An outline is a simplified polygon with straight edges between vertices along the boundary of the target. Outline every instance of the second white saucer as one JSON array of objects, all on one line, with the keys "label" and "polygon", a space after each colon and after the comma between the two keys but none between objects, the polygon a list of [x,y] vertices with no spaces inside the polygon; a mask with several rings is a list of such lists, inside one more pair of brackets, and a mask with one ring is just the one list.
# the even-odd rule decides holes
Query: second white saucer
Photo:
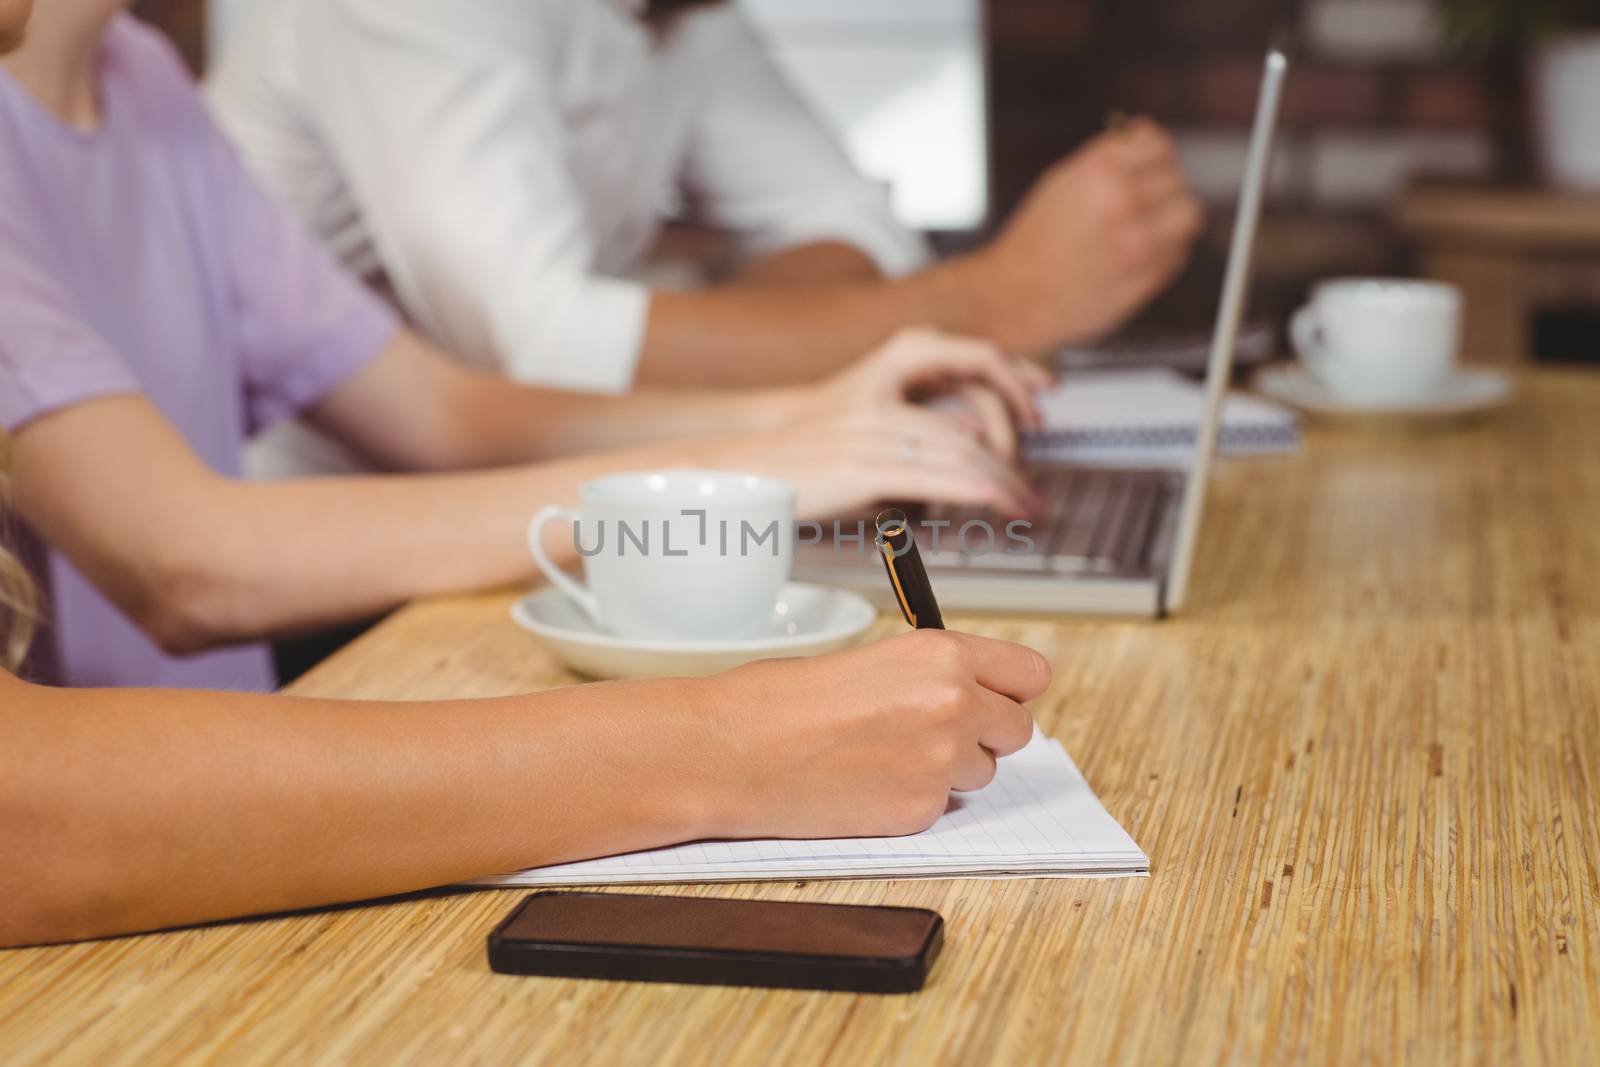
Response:
[{"label": "second white saucer", "polygon": [[773,611],[759,633],[743,640],[708,642],[632,639],[599,630],[585,614],[556,588],[546,588],[518,600],[510,610],[514,622],[539,637],[546,647],[572,671],[602,679],[671,676],[705,676],[761,659],[812,656],[840,650],[856,643],[877,618],[876,608],[852,592],[819,585],[791,583],[783,588]]},{"label": "second white saucer", "polygon": [[1255,389],[1269,398],[1317,415],[1351,417],[1387,416],[1392,417],[1432,418],[1464,415],[1493,409],[1508,403],[1514,391],[1510,376],[1502,371],[1481,367],[1464,367],[1445,381],[1438,390],[1425,396],[1387,400],[1352,399],[1338,395],[1298,363],[1266,368],[1253,380]]}]

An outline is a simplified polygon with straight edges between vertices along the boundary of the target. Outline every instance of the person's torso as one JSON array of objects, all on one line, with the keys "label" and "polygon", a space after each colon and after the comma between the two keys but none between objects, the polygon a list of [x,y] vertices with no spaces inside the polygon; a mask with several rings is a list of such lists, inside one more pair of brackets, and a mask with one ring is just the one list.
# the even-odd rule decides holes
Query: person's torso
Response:
[{"label": "person's torso", "polygon": [[[633,15],[621,0],[532,0],[510,8],[528,22],[507,35],[524,44],[518,56],[545,77],[567,138],[554,146],[581,206],[595,254],[589,270],[624,277],[636,269],[657,238],[662,220],[677,211],[678,181],[689,146],[692,119],[706,86],[702,42],[730,12],[715,9],[682,17],[675,30],[661,35]],[[372,281],[384,274],[380,251],[363,218],[360,202],[317,126],[317,101],[305,93],[301,83],[321,83],[322,78],[296,78],[295,41],[313,32],[339,0],[278,0],[258,11],[226,53],[212,97],[226,102],[219,116],[263,182],[282,197],[351,269]],[[396,86],[393,106],[404,106],[405,89]]]},{"label": "person's torso", "polygon": [[622,276],[635,270],[656,241],[662,221],[678,212],[678,180],[689,149],[689,134],[706,78],[690,63],[693,26],[659,39],[653,30],[612,3],[575,0],[586,16],[573,19],[568,40],[558,43],[551,59],[559,71],[557,90],[569,139],[567,164],[582,199],[596,250],[595,271]]},{"label": "person's torso", "polygon": [[[9,77],[0,78],[0,240],[15,241],[64,300],[66,316],[88,327],[113,348],[141,390],[209,466],[227,476],[239,474],[246,423],[243,377],[229,334],[230,296],[221,243],[209,217],[206,157],[193,140],[195,103],[148,32],[121,16],[108,31],[101,61],[102,119],[97,130],[81,134],[59,123]],[[50,600],[50,680],[81,684],[266,685],[270,680],[261,649],[244,649],[181,660],[166,657],[62,557],[49,552],[42,575]]]},{"label": "person's torso", "polygon": [[71,314],[113,345],[148,396],[206,461],[225,474],[237,473],[244,414],[237,357],[229,344],[227,276],[218,239],[206,212],[206,161],[186,136],[188,121],[140,70],[140,51],[152,47],[119,21],[108,36],[103,69],[103,119],[98,129],[82,134],[59,123],[11,79],[0,82],[0,136],[13,147],[0,158],[0,215],[9,215],[7,231],[28,235],[31,256],[69,298]]}]

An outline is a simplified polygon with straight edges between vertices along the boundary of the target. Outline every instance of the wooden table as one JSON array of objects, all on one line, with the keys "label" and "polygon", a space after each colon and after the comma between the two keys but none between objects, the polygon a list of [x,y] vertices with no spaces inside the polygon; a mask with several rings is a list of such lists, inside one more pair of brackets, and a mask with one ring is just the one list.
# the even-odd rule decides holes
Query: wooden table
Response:
[{"label": "wooden table", "polygon": [[[505,978],[486,969],[484,936],[521,894],[502,892],[417,900],[85,945],[0,954],[0,1061],[106,1064],[213,1060],[234,1063],[951,1063],[1474,1062],[1595,1062],[1600,1028],[1600,380],[1566,371],[1527,379],[1518,405],[1489,420],[1440,428],[1315,426],[1303,456],[1229,467],[1215,485],[1192,615],[1160,624],[960,619],[970,629],[1025,641],[1051,654],[1058,682],[1035,711],[1154,861],[1150,880],[809,883],[714,889],[758,898],[932,905],[949,920],[948,950],[921,996],[875,997]],[[403,613],[302,683],[300,691],[363,697],[501,693],[569,681],[506,617],[507,594],[423,603]]]}]

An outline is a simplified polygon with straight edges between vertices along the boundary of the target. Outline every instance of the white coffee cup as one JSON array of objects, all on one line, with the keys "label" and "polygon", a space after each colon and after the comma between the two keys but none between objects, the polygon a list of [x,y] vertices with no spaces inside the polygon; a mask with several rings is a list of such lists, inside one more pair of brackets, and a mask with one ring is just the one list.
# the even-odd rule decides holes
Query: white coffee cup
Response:
[{"label": "white coffee cup", "polygon": [[[582,509],[546,507],[535,516],[529,528],[529,547],[542,572],[603,631],[630,638],[705,641],[749,637],[770,617],[790,573],[794,548],[795,492],[788,482],[756,475],[702,470],[663,470],[607,476],[581,486]],[[555,521],[572,522],[575,544],[583,561],[586,584],[579,583],[555,565],[543,545],[546,526]]]},{"label": "white coffee cup", "polygon": [[1311,302],[1297,312],[1292,323],[1293,344],[1306,368],[1333,392],[1348,399],[1377,401],[1414,399],[1435,393],[1453,373],[1458,357],[1463,299],[1459,289],[1446,283],[1403,279],[1353,278],[1329,280],[1314,287]]}]

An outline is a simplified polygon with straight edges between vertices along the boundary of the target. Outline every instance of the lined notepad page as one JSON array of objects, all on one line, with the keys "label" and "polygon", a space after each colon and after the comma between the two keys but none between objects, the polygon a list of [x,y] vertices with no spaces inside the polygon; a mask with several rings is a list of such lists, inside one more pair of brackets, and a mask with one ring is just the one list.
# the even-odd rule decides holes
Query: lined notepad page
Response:
[{"label": "lined notepad page", "polygon": [[1101,804],[1060,743],[1037,733],[1027,748],[1000,762],[995,780],[981,792],[952,795],[951,807],[931,830],[910,837],[808,841],[774,840],[699,843],[482,879],[475,885],[528,886],[706,882],[887,877],[1110,877],[1148,874],[1148,858]]},{"label": "lined notepad page", "polygon": [[[1165,368],[1071,374],[1059,385],[1037,396],[1044,428],[1030,435],[1025,445],[1031,458],[1086,463],[1127,463],[1181,467],[1189,464],[1204,411],[1204,390],[1200,384]],[[1300,419],[1294,412],[1268,401],[1241,393],[1230,393],[1225,403],[1218,444],[1222,453],[1234,455],[1283,453],[1295,450],[1301,441]]]}]

